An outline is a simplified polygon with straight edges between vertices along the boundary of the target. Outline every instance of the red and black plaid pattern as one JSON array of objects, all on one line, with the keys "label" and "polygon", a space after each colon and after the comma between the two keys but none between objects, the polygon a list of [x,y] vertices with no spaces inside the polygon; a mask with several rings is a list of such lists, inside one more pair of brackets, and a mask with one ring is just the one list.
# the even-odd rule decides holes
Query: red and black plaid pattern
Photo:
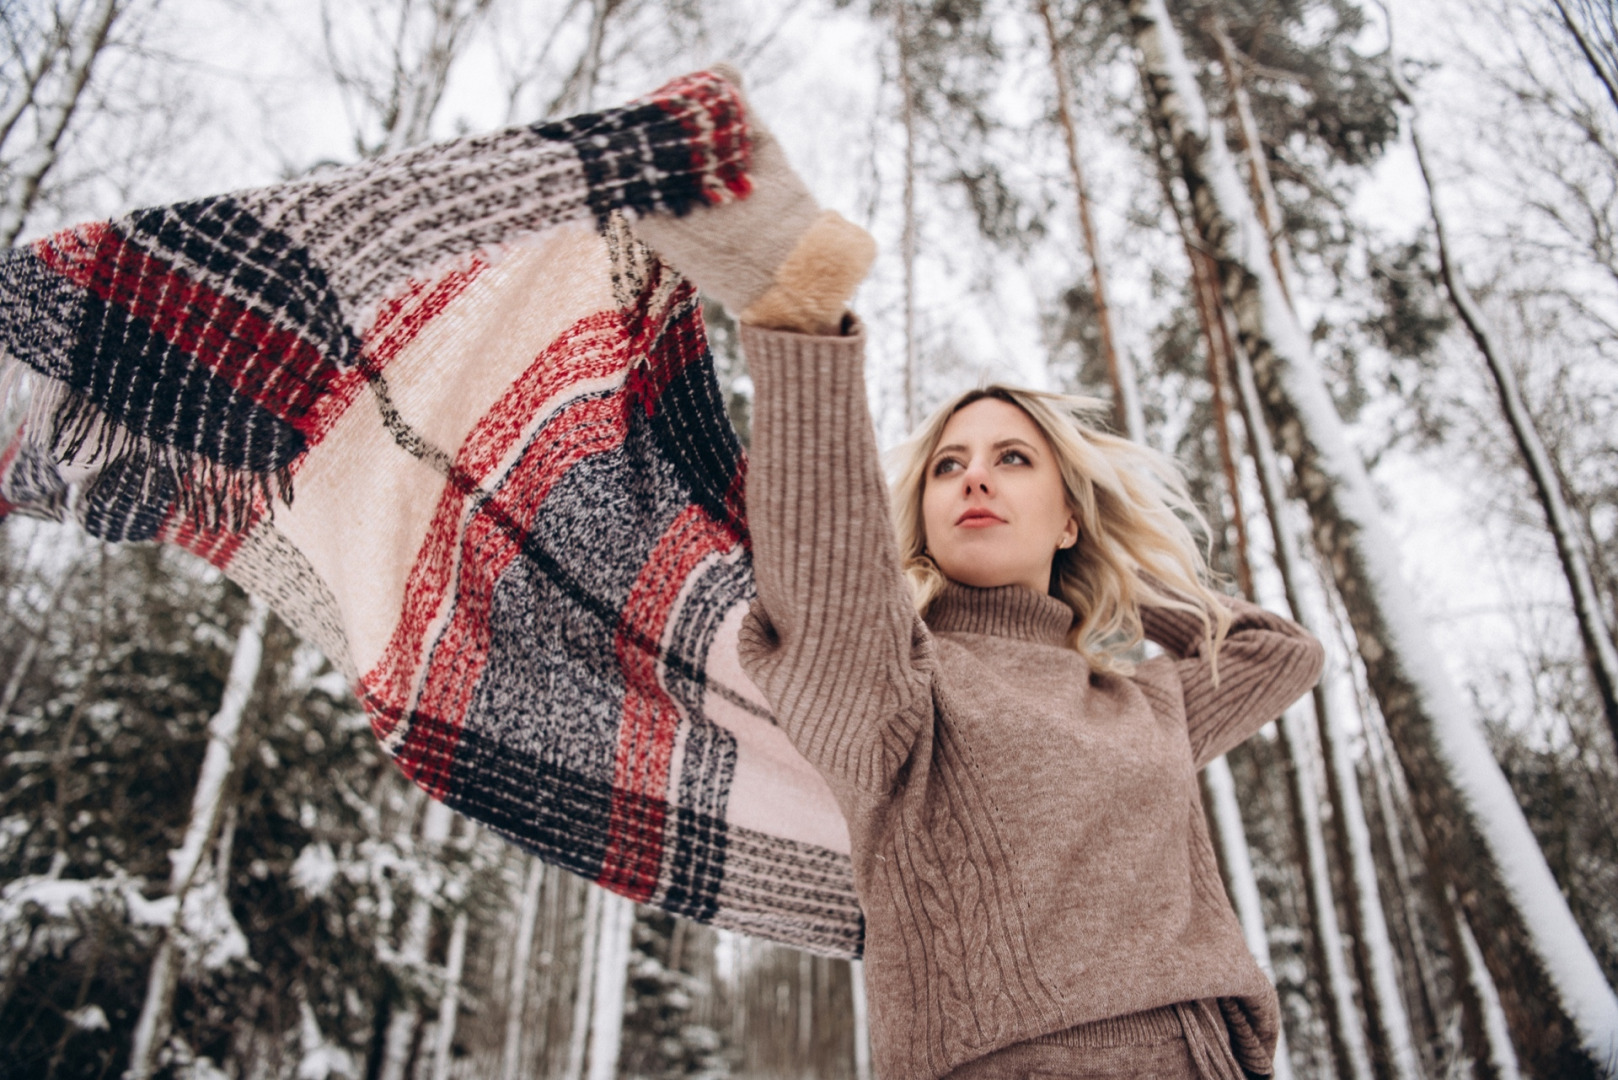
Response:
[{"label": "red and black plaid pattern", "polygon": [[[0,353],[39,376],[30,420],[0,457],[0,511],[66,512],[104,539],[179,542],[260,594],[350,673],[380,739],[403,770],[435,796],[545,858],[632,898],[688,916],[838,953],[857,953],[861,926],[846,855],[736,820],[736,777],[763,760],[747,751],[747,723],[770,720],[755,691],[712,676],[753,587],[742,500],[745,463],[716,384],[694,290],[632,238],[626,219],[744,198],[750,189],[748,142],[738,95],[723,79],[699,72],[625,108],[443,144],[265,189],[149,210],[65,231],[0,257]],[[483,399],[470,373],[500,341],[501,320],[542,317],[555,325]],[[354,569],[345,552],[370,545],[384,554]],[[453,436],[438,413],[476,412]],[[390,532],[415,538],[401,555]]]}]

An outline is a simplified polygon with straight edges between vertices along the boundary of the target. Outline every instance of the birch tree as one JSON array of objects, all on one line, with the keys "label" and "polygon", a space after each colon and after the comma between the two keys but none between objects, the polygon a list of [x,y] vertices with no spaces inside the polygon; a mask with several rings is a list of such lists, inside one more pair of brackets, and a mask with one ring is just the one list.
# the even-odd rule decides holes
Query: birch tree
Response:
[{"label": "birch tree", "polygon": [[584,1080],[612,1080],[616,1075],[623,1031],[625,998],[631,938],[635,919],[634,903],[621,896],[602,890],[600,926],[596,942],[595,975],[589,1026],[589,1065]]},{"label": "birch tree", "polygon": [[501,1080],[516,1080],[520,1074],[523,1024],[540,889],[544,878],[544,865],[536,856],[525,856],[526,868],[523,887],[517,901],[515,914],[517,934],[511,959],[510,980],[507,989],[507,1011],[501,1060]]},{"label": "birch tree", "polygon": [[[398,960],[403,971],[417,981],[425,974],[434,900],[444,879],[438,864],[438,857],[454,823],[454,811],[438,800],[427,800],[421,831],[420,853],[423,862],[412,885],[414,892],[398,953]],[[407,992],[390,1017],[384,1043],[379,1080],[404,1080],[421,1020],[420,1004],[416,992]]]},{"label": "birch tree", "polygon": [[157,1053],[168,1037],[179,964],[179,942],[185,905],[219,821],[224,794],[232,772],[241,726],[261,665],[268,606],[255,598],[250,605],[249,616],[239,633],[220,708],[209,725],[209,739],[192,802],[192,811],[180,848],[171,853],[172,868],[168,884],[174,912],[151,965],[145,998],[135,1030],[126,1076],[130,1080],[144,1080],[154,1072]]},{"label": "birch tree", "polygon": [[[1324,1018],[1338,1072],[1361,1080],[1369,1078],[1371,1060],[1344,954],[1344,942],[1334,901],[1335,891],[1315,777],[1317,757],[1297,707],[1277,723],[1276,734],[1286,768],[1287,801],[1291,830],[1300,850],[1305,902],[1310,924],[1309,951],[1328,1002]],[[1232,518],[1238,523],[1233,552],[1243,596],[1256,600],[1243,520],[1243,502],[1223,405],[1223,372],[1235,370],[1235,348],[1228,324],[1226,302],[1217,289],[1215,264],[1193,232],[1191,214],[1167,169],[1168,135],[1159,118],[1152,118],[1164,198],[1178,226],[1191,270],[1190,287],[1201,327],[1213,404],[1212,415]],[[1220,812],[1234,801],[1222,794],[1229,768],[1221,759],[1208,770],[1205,786],[1221,843],[1233,900],[1245,929],[1255,917],[1262,928],[1262,914],[1249,915],[1242,907],[1245,889],[1238,887],[1246,857],[1240,815],[1230,821]],[[1264,455],[1270,446],[1264,433],[1249,426],[1249,443],[1263,483]],[[1249,949],[1260,956],[1249,929]]]},{"label": "birch tree", "polygon": [[1483,930],[1477,942],[1498,986],[1519,1057],[1536,1075],[1599,1076],[1618,1049],[1618,1004],[1553,877],[1479,728],[1467,713],[1402,591],[1398,558],[1362,465],[1346,437],[1312,355],[1309,340],[1286,301],[1271,263],[1266,237],[1226,148],[1221,124],[1211,118],[1162,0],[1131,0],[1129,10],[1146,77],[1148,102],[1163,118],[1191,197],[1199,232],[1215,253],[1265,408],[1290,459],[1311,514],[1316,544],[1329,561],[1357,633],[1360,653],[1414,790],[1435,873],[1454,884],[1470,925]]}]

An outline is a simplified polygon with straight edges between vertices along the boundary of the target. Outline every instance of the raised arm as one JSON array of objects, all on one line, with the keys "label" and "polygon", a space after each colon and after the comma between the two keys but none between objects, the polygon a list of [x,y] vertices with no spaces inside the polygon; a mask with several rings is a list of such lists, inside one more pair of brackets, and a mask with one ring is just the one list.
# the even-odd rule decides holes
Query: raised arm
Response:
[{"label": "raised arm", "polygon": [[1162,607],[1142,608],[1144,634],[1177,659],[1175,665],[1181,683],[1194,763],[1199,768],[1242,742],[1283,711],[1318,681],[1325,655],[1319,641],[1297,624],[1240,599],[1226,598],[1234,619],[1217,656],[1217,677],[1205,649],[1202,621],[1192,614]]},{"label": "raised arm", "polygon": [[845,306],[874,257],[874,244],[864,231],[817,205],[755,113],[743,108],[749,147],[749,195],[739,202],[698,209],[684,216],[653,215],[639,220],[638,234],[741,319],[743,345],[756,391],[746,497],[758,595],[739,639],[742,662],[775,708],[777,720],[798,748],[832,783],[884,791],[909,752],[920,724],[931,716],[929,685],[912,653],[927,642],[901,574],[864,387],[864,335]]},{"label": "raised arm", "polygon": [[925,662],[914,654],[926,641],[901,574],[864,386],[862,331],[832,338],[743,327],[742,337],[755,387],[752,446],[747,484],[747,503],[758,595],[741,640],[743,662],[777,710],[777,718],[802,753],[825,774],[868,790],[884,790],[909,754],[917,729],[932,716]]}]

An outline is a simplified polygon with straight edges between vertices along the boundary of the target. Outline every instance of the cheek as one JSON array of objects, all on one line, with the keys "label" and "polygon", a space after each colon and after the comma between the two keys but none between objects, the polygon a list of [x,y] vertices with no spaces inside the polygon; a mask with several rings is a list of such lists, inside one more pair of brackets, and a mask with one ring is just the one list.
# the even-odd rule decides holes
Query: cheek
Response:
[{"label": "cheek", "polygon": [[922,524],[924,537],[930,539],[943,536],[944,525],[948,523],[943,520],[945,501],[937,485],[929,485],[923,488],[922,501]]}]

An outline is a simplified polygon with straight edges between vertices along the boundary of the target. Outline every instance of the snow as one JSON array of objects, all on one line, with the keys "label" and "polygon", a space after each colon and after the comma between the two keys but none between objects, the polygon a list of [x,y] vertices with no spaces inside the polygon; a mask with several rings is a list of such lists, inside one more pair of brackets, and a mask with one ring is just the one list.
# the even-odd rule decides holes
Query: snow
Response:
[{"label": "snow", "polygon": [[97,1005],[91,1004],[66,1013],[64,1019],[76,1030],[85,1032],[110,1030],[110,1025],[104,1011]]},{"label": "snow", "polygon": [[173,922],[178,900],[169,895],[155,900],[148,900],[139,891],[132,889],[125,896],[130,923],[135,926],[158,927],[167,927]]},{"label": "snow", "polygon": [[236,961],[247,959],[249,954],[248,942],[235,919],[228,903],[216,882],[209,881],[189,889],[185,897],[180,926],[182,934],[180,943],[189,961],[205,971],[217,971]]},{"label": "snow", "polygon": [[1269,263],[1266,240],[1217,126],[1210,122],[1194,78],[1160,0],[1143,0],[1157,21],[1164,56],[1156,58],[1170,74],[1185,110],[1185,120],[1206,147],[1200,164],[1215,200],[1232,225],[1227,249],[1259,283],[1260,300],[1256,317],[1275,352],[1277,377],[1300,420],[1312,462],[1337,509],[1346,554],[1360,563],[1381,623],[1380,640],[1362,634],[1359,647],[1368,664],[1392,663],[1417,699],[1421,714],[1431,719],[1434,748],[1471,815],[1517,913],[1520,926],[1586,1049],[1598,1061],[1618,1060],[1618,1002],[1557,885],[1482,732],[1460,700],[1416,610],[1409,602],[1396,548],[1383,525],[1373,489],[1330,398],[1307,335],[1286,304]]},{"label": "snow", "polygon": [[290,878],[293,887],[310,899],[326,896],[339,873],[338,863],[332,848],[323,841],[304,846],[290,868]]},{"label": "snow", "polygon": [[25,905],[35,905],[51,918],[64,919],[76,910],[93,906],[100,897],[100,882],[44,879],[40,878],[24,878],[9,884],[0,895],[0,922],[11,922]]},{"label": "snow", "polygon": [[313,1010],[306,1001],[300,1001],[300,1058],[296,1075],[298,1080],[352,1080],[360,1074],[353,1056],[347,1051],[325,1039]]}]

